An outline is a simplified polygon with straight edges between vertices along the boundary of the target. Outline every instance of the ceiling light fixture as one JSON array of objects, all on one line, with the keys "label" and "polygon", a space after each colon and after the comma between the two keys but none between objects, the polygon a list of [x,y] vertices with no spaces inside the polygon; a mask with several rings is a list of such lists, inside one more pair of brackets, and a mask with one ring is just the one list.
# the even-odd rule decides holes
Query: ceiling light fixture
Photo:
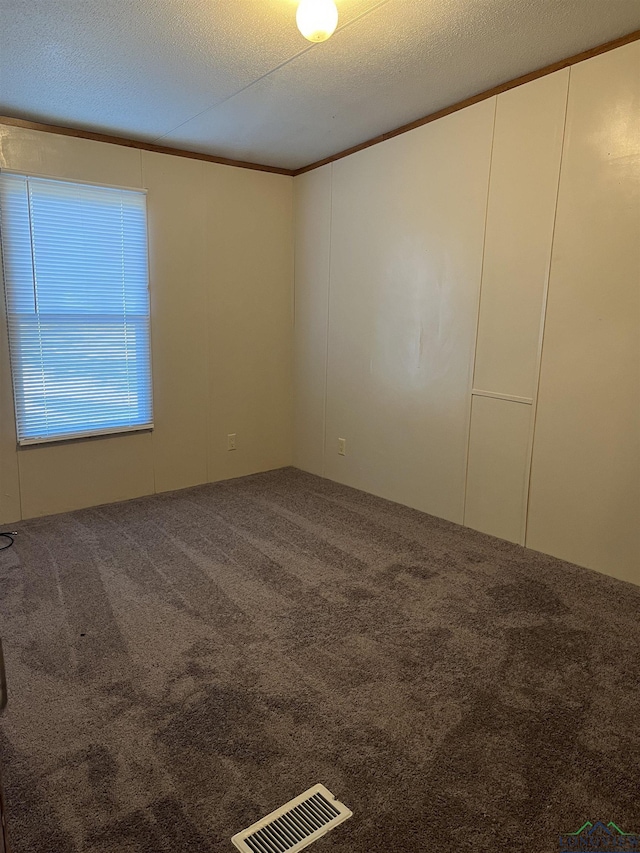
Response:
[{"label": "ceiling light fixture", "polygon": [[327,40],[335,31],[338,21],[338,11],[334,0],[300,0],[296,16],[297,25],[303,36],[311,42],[321,42]]}]

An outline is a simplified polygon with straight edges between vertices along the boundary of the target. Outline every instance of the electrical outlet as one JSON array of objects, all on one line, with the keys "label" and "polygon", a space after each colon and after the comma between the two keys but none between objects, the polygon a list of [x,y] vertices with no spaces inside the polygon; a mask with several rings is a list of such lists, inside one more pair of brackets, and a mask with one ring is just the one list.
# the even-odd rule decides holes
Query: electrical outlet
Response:
[{"label": "electrical outlet", "polygon": [[228,451],[232,451],[236,450],[236,434],[235,433],[231,434],[228,434],[227,439],[227,447]]},{"label": "electrical outlet", "polygon": [[342,456],[346,456],[346,439],[342,438],[338,438],[338,454]]}]

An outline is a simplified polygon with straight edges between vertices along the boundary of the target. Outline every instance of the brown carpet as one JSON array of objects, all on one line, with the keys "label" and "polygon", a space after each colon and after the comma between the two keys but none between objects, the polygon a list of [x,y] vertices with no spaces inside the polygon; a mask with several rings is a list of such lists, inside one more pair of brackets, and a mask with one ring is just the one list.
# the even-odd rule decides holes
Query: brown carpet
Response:
[{"label": "brown carpet", "polygon": [[612,820],[627,831],[640,830],[638,779],[640,763],[640,589],[291,469],[23,523],[15,547],[0,555],[0,629],[4,642],[12,698],[0,726],[0,749],[14,853],[231,853],[230,836],[312,785],[322,781],[355,812],[353,818],[310,848],[333,853],[399,853],[403,851],[556,851],[558,833],[576,830],[588,819]]}]

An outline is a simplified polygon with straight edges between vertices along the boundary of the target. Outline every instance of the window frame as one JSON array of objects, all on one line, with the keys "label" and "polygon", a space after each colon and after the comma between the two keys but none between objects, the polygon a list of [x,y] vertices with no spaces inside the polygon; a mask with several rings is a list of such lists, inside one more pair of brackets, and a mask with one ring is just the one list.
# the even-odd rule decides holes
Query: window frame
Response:
[{"label": "window frame", "polygon": [[[149,251],[149,223],[147,199],[149,191],[144,187],[135,187],[55,176],[4,167],[0,167],[0,175],[13,175],[27,180],[31,179],[71,185],[79,185],[99,189],[113,190],[136,193],[144,197],[144,257],[146,272],[146,298],[148,326],[148,395],[150,420],[142,424],[111,426],[74,432],[34,437],[20,438],[18,419],[18,391],[16,379],[19,369],[15,368],[16,357],[12,343],[10,329],[9,289],[7,278],[2,234],[0,234],[0,274],[5,327],[11,379],[14,422],[16,434],[16,443],[19,448],[32,446],[53,444],[125,434],[149,432],[154,431],[154,395],[151,294],[151,273]],[[84,316],[99,316],[98,312],[87,312]],[[29,223],[32,227],[31,213],[29,213]]]}]

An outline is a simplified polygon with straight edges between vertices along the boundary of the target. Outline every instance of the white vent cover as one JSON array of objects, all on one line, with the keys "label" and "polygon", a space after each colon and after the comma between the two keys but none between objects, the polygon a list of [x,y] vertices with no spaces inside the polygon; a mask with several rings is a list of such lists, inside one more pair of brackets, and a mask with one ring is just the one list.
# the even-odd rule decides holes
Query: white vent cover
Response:
[{"label": "white vent cover", "polygon": [[242,853],[295,853],[303,849],[342,822],[352,816],[352,812],[334,797],[324,785],[318,784],[246,829],[233,836],[232,842]]}]

